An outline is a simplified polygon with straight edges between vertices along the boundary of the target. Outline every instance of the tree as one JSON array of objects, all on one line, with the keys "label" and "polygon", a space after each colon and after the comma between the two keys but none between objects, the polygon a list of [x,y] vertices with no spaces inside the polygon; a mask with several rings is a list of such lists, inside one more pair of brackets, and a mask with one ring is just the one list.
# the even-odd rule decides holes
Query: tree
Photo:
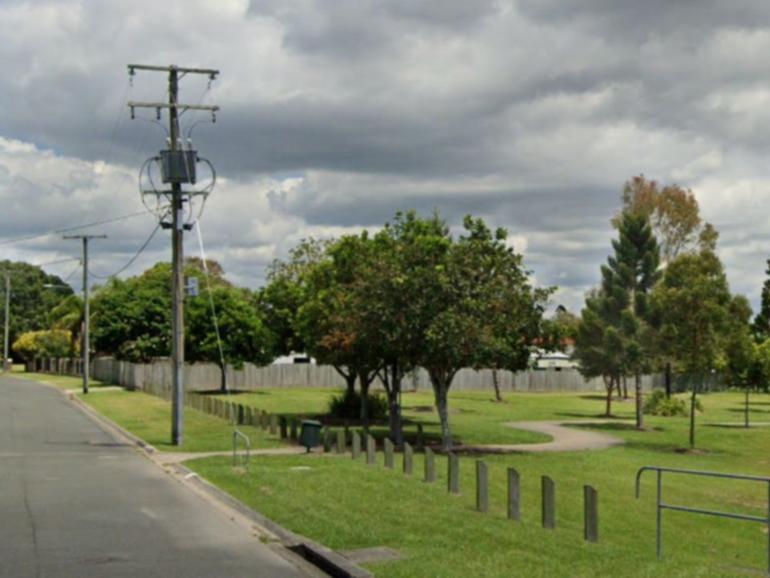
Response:
[{"label": "tree", "polygon": [[602,377],[606,391],[606,403],[605,416],[611,417],[612,403],[612,393],[619,384],[622,375],[625,370],[625,356],[623,340],[617,328],[609,322],[607,313],[611,308],[607,297],[601,289],[597,289],[586,295],[586,304],[581,313],[581,318],[576,335],[574,356],[580,361],[579,370],[582,375],[587,378]]},{"label": "tree", "polygon": [[745,396],[745,427],[749,428],[749,400],[750,388],[757,388],[757,383],[761,378],[762,369],[757,345],[754,341],[751,332],[750,320],[752,312],[749,302],[744,296],[738,295],[733,298],[729,306],[728,330],[724,338],[724,354],[717,367],[724,376],[729,386],[744,390]]},{"label": "tree", "polygon": [[542,314],[550,289],[534,289],[529,285],[528,272],[522,267],[522,257],[506,245],[507,231],[499,228],[493,233],[482,220],[467,216],[464,221],[465,234],[456,241],[445,244],[444,261],[433,268],[434,282],[429,284],[435,289],[420,301],[424,308],[421,317],[428,320],[424,342],[418,356],[418,363],[427,369],[433,388],[442,430],[442,447],[449,451],[452,446],[448,409],[448,393],[455,375],[463,367],[498,367],[517,371],[527,367],[531,345],[538,335]]},{"label": "tree", "polygon": [[306,350],[320,362],[332,365],[347,382],[347,395],[353,395],[356,381],[360,383],[361,395],[360,416],[365,428],[369,425],[368,399],[370,386],[383,361],[377,343],[370,340],[365,317],[361,314],[368,296],[361,286],[366,286],[365,276],[369,269],[374,244],[365,231],[360,235],[345,236],[327,246],[326,258],[319,260],[306,276],[305,301],[297,313],[295,330],[305,344]]},{"label": "tree", "polygon": [[766,273],[768,277],[763,284],[761,295],[761,299],[760,310],[753,321],[752,328],[755,338],[760,342],[764,341],[770,337],[770,259],[768,259]]},{"label": "tree", "polygon": [[72,336],[73,347],[81,341],[82,335],[84,311],[83,300],[81,296],[75,294],[71,294],[65,298],[50,311],[51,329],[59,329],[69,331]]},{"label": "tree", "polygon": [[660,244],[661,256],[664,262],[668,262],[684,251],[697,249],[697,243],[702,225],[697,201],[692,191],[676,185],[660,185],[657,181],[645,179],[644,175],[638,175],[626,182],[622,193],[623,209],[613,220],[613,225],[618,228],[625,213],[639,213],[650,221],[655,236]]},{"label": "tree", "polygon": [[625,355],[624,365],[626,371],[635,377],[636,425],[640,430],[643,426],[641,375],[650,368],[652,355],[652,340],[649,336],[648,315],[648,294],[659,278],[659,251],[657,243],[646,217],[640,213],[629,212],[623,214],[618,225],[619,237],[613,241],[614,256],[609,256],[607,265],[602,267],[602,285],[604,293],[613,297],[613,304],[605,310],[607,321],[616,327],[624,343],[623,348]]},{"label": "tree", "polygon": [[[5,288],[4,272],[9,272],[11,283],[9,330],[9,342],[13,343],[24,332],[46,330],[51,327],[50,312],[65,298],[74,292],[58,276],[45,273],[40,267],[21,262],[14,262],[4,259],[0,264],[0,312],[4,316]],[[54,285],[64,287],[59,290],[52,290],[45,285]],[[4,317],[1,323],[6,323]]]},{"label": "tree", "polygon": [[269,363],[273,358],[272,353],[273,349],[272,336],[250,301],[248,290],[221,285],[204,291],[197,297],[189,298],[187,302],[185,320],[185,355],[190,361],[215,363],[221,370],[221,392],[227,392],[226,372],[228,364],[240,370],[246,362],[262,365]]},{"label": "tree", "polygon": [[698,253],[681,254],[669,263],[660,282],[653,291],[653,306],[661,319],[660,330],[662,343],[690,379],[691,387],[690,425],[690,447],[695,448],[695,411],[697,394],[701,384],[717,363],[724,350],[724,336],[729,330],[731,296],[722,264],[712,250],[703,250]]},{"label": "tree", "polygon": [[304,352],[307,348],[300,334],[296,331],[297,323],[296,315],[307,298],[306,283],[313,268],[326,257],[326,250],[332,241],[309,238],[303,240],[291,250],[287,260],[275,260],[269,268],[266,286],[258,293],[257,302],[267,326],[274,335],[274,355],[287,355],[293,352]]},{"label": "tree", "polygon": [[12,349],[23,361],[27,362],[39,358],[63,358],[72,357],[76,351],[73,345],[72,335],[69,331],[56,329],[52,330],[32,331],[21,334],[13,344]]}]

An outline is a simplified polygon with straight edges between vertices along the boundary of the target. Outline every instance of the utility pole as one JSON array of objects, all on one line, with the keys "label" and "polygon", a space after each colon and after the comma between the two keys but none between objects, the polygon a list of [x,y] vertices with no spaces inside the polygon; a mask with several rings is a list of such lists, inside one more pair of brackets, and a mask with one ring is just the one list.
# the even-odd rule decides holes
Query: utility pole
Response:
[{"label": "utility pole", "polygon": [[133,117],[135,108],[155,108],[159,119],[161,109],[169,109],[169,149],[161,152],[160,160],[164,183],[170,184],[172,222],[170,227],[172,239],[172,374],[172,421],[171,436],[173,445],[182,445],[184,425],[184,299],[185,284],[184,273],[183,234],[186,227],[184,216],[184,203],[189,201],[191,192],[183,190],[182,184],[195,184],[195,165],[197,161],[197,154],[191,150],[185,150],[180,141],[179,114],[189,110],[207,110],[213,113],[220,109],[216,106],[196,105],[184,105],[178,103],[178,86],[180,75],[201,74],[208,76],[212,81],[219,74],[219,70],[179,67],[174,65],[166,66],[153,66],[129,64],[128,69],[131,76],[138,70],[168,72],[168,103],[128,102]]},{"label": "utility pole", "polygon": [[90,323],[89,291],[88,274],[88,244],[90,239],[106,239],[107,235],[71,235],[62,237],[67,240],[74,239],[81,239],[83,254],[82,260],[83,266],[83,293],[84,315],[83,331],[81,345],[81,354],[83,367],[82,374],[82,390],[84,394],[89,393],[90,353],[90,335],[89,337]]},{"label": "utility pole", "polygon": [[2,366],[4,371],[8,371],[9,343],[9,334],[10,304],[10,275],[6,270],[5,275],[5,298],[4,321],[4,346],[3,350],[4,354]]}]

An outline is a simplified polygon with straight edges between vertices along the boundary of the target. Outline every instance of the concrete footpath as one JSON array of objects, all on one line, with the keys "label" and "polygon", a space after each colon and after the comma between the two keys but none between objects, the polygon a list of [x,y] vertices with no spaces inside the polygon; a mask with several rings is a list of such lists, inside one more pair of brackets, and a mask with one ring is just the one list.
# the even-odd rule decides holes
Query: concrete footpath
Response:
[{"label": "concrete footpath", "polygon": [[280,546],[261,543],[259,536],[234,521],[229,513],[181,484],[129,445],[119,443],[51,388],[32,382],[0,377],[0,577],[16,578],[35,577],[87,578],[126,577],[244,577],[299,578],[308,576]]}]

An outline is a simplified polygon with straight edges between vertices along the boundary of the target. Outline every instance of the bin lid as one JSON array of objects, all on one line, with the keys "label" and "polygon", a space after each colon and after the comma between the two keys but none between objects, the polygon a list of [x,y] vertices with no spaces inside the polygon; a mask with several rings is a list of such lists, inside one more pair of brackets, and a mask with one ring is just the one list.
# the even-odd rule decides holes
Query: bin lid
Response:
[{"label": "bin lid", "polygon": [[301,422],[303,426],[306,425],[321,427],[322,427],[322,425],[320,421],[314,420],[304,420]]}]

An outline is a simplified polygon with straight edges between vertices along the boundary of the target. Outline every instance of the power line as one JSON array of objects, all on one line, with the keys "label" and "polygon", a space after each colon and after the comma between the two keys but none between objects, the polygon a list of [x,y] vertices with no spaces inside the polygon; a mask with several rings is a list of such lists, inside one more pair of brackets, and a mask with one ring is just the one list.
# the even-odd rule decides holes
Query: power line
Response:
[{"label": "power line", "polygon": [[68,258],[52,261],[39,264],[32,264],[33,266],[38,267],[42,267],[74,261],[79,259],[75,257],[72,257]]},{"label": "power line", "polygon": [[43,233],[21,237],[14,238],[0,241],[0,245],[7,245],[32,240],[49,236],[59,234],[75,231],[101,225],[113,223],[125,220],[146,214],[145,210],[139,212],[131,213],[117,217],[69,227],[52,230]]},{"label": "power line", "polygon": [[117,276],[131,266],[147,247],[150,243],[162,225],[158,223],[150,235],[138,250],[125,265],[110,275],[103,275],[95,273],[92,270],[89,274],[90,276],[103,279],[108,279]]}]

